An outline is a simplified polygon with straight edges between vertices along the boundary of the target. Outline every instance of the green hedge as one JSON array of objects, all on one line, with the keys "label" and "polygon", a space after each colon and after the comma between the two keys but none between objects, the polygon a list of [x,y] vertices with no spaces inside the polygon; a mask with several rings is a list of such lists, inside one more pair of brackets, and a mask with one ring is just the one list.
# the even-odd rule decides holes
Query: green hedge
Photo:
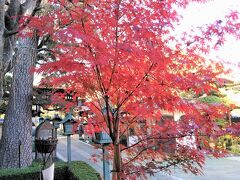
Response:
[{"label": "green hedge", "polygon": [[[59,180],[97,180],[101,179],[99,173],[97,172],[90,166],[86,163],[81,161],[75,161],[71,162],[70,166],[68,167],[67,163],[59,161],[58,160],[55,164],[54,179]],[[16,169],[0,169],[0,179],[3,180],[38,180],[40,175],[41,168],[41,164],[38,162],[32,162],[34,163],[30,166],[26,168]]]},{"label": "green hedge", "polygon": [[75,179],[84,180],[96,180],[100,179],[100,177],[99,173],[98,173],[90,166],[86,163],[85,162],[77,161],[73,161],[70,166],[70,168],[69,168],[71,173],[73,174]]}]

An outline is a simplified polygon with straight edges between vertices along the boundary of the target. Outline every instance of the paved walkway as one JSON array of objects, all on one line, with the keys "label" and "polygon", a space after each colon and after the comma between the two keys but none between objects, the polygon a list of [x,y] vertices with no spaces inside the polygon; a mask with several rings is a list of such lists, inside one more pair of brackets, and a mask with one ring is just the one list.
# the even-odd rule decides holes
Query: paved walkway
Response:
[{"label": "paved walkway", "polygon": [[[85,162],[92,166],[95,169],[100,173],[102,174],[102,162],[99,158],[97,162],[90,160],[93,154],[99,155],[101,158],[101,152],[103,152],[99,149],[96,149],[94,148],[90,145],[86,143],[81,142],[78,138],[78,136],[74,135],[71,139],[71,157],[72,161],[76,160],[80,160]],[[64,161],[67,161],[67,138],[65,137],[60,137],[62,136],[58,137],[57,153],[57,157],[60,159]]]},{"label": "paved walkway", "polygon": [[[103,166],[101,158],[102,158],[102,150],[93,148],[93,146],[89,144],[83,142],[79,140],[77,135],[73,135],[71,139],[71,146],[72,160],[80,160],[85,162],[89,164],[90,165],[102,175],[103,175]],[[67,138],[63,136],[59,136],[61,137],[58,137],[57,154],[57,157],[62,160],[65,161],[67,161]],[[155,178],[156,177],[149,177],[149,179],[154,180],[162,179],[167,180],[169,176],[167,175],[161,174],[157,174],[159,175]],[[92,156],[92,154],[95,154],[99,156],[98,161],[96,162],[90,160]]]},{"label": "paved walkway", "polygon": [[178,169],[176,169],[175,168],[173,176],[174,175],[184,180],[240,180],[240,171],[239,173],[240,167],[240,157],[225,157],[227,158],[222,158],[218,159],[214,158],[206,158],[206,161],[205,166],[203,170],[204,175],[200,176],[196,176],[191,174],[187,174],[182,171]]},{"label": "paved walkway", "polygon": [[[219,159],[211,158],[206,158],[206,163],[204,169],[203,168],[204,175],[200,176],[196,176],[191,174],[187,174],[182,171],[178,169],[173,169],[173,173],[172,176],[161,173],[156,174],[154,178],[149,176],[148,180],[206,180],[240,180],[240,157],[235,156],[233,157],[228,157]],[[102,174],[102,162],[100,158],[98,162],[91,161],[92,154],[100,155],[98,156],[102,158],[102,153],[101,149],[95,149],[90,145],[79,140],[77,134],[71,137],[72,143],[72,160],[78,160],[85,161],[100,173]],[[67,161],[67,147],[67,142],[66,137],[59,137],[59,142],[57,146],[57,155],[61,160]]]}]

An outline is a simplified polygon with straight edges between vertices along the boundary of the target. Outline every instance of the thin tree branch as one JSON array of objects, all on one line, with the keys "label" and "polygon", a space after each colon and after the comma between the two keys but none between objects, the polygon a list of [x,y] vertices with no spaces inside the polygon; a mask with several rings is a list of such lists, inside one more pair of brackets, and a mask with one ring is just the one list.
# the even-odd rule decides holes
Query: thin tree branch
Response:
[{"label": "thin tree branch", "polygon": [[154,64],[151,64],[148,70],[148,72],[146,72],[142,78],[132,91],[122,100],[122,103],[121,101],[118,107],[119,108],[132,96],[135,91],[139,88],[142,83],[146,78],[151,70],[153,68]]},{"label": "thin tree branch", "polygon": [[50,39],[50,35],[45,35],[47,36],[44,36],[42,40],[40,42],[38,46],[38,50],[39,49],[43,48],[44,44],[45,46],[46,44]]},{"label": "thin tree branch", "polygon": [[124,151],[128,149],[132,148],[136,146],[142,142],[149,140],[160,140],[173,139],[187,137],[187,136],[191,137],[192,135],[192,133],[186,133],[188,134],[184,134],[176,136],[169,136],[171,135],[164,137],[160,136],[162,135],[149,136],[140,140],[136,143],[130,146],[126,147],[120,150],[123,151]]},{"label": "thin tree branch", "polygon": [[[35,7],[32,12],[28,19],[23,23],[21,27],[17,27],[17,29],[9,30],[5,29],[4,36],[7,37],[14,35],[18,33],[19,33],[20,29],[24,29],[29,24],[31,20],[41,8],[40,7],[41,1],[43,0],[37,0],[36,3]],[[30,0],[28,0],[20,6],[21,11],[19,15],[18,13],[18,16],[22,16],[27,10],[32,1]]]},{"label": "thin tree branch", "polygon": [[[108,95],[105,95],[104,100],[105,100],[107,117],[107,121],[110,132],[109,131],[110,135],[111,139],[112,138],[114,144],[115,142],[115,140],[116,136],[115,138],[113,131],[114,133],[113,127],[114,129],[114,125],[112,126],[111,118],[109,113],[110,109],[109,103],[109,99]],[[112,118],[114,119],[113,116]]]}]

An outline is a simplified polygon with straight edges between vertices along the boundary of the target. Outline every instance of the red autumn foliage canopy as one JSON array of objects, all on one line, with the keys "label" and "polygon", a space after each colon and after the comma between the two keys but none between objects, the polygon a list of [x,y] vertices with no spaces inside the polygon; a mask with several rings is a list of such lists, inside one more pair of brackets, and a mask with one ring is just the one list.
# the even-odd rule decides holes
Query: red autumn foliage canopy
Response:
[{"label": "red autumn foliage canopy", "polygon": [[[180,22],[180,17],[177,12],[177,8],[184,8],[192,1],[180,0],[165,1],[119,0],[84,1],[84,4],[77,1],[51,1],[55,9],[47,15],[33,19],[30,25],[35,28],[39,28],[40,35],[50,35],[55,44],[51,51],[55,53],[56,61],[44,64],[38,71],[49,74],[49,83],[54,87],[62,87],[70,91],[75,92],[75,96],[85,97],[88,101],[87,105],[95,115],[91,122],[98,125],[105,131],[109,133],[113,143],[109,148],[110,154],[113,158],[113,171],[119,176],[131,178],[161,170],[167,170],[172,166],[176,165],[187,171],[198,173],[204,162],[204,153],[211,153],[217,156],[221,154],[217,147],[211,147],[209,143],[233,128],[223,129],[217,125],[217,119],[226,117],[227,108],[219,104],[204,104],[197,101],[184,98],[183,94],[193,94],[197,96],[204,93],[208,94],[213,90],[217,91],[217,83],[221,74],[225,72],[221,63],[205,59],[201,54],[208,54],[210,49],[223,44],[226,34],[231,34],[239,39],[239,25],[237,12],[232,12],[223,20],[202,27],[196,35],[184,33],[180,41],[172,35],[176,24]],[[135,141],[129,146],[120,145],[121,139],[128,134],[130,128],[134,131]],[[162,117],[171,114],[175,119],[166,120]],[[176,121],[181,115],[185,116],[180,120]],[[206,2],[204,1],[196,0],[196,2]]]}]

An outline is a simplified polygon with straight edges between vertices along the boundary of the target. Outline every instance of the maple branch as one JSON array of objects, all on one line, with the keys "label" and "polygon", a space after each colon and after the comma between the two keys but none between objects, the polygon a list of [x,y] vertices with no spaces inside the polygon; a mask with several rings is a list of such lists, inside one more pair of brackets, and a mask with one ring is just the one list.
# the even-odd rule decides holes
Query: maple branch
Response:
[{"label": "maple branch", "polygon": [[[104,120],[107,124],[107,121],[104,114],[102,110],[103,110],[102,103],[100,101],[99,96],[98,98],[97,94],[94,93],[97,99],[99,106],[98,108],[94,103],[92,103],[95,108],[99,111],[104,119]],[[100,107],[100,108],[99,109],[99,107]]]},{"label": "maple branch", "polygon": [[[156,173],[161,171],[165,169],[167,169],[172,166],[180,165],[184,166],[184,164],[189,163],[193,164],[194,162],[191,157],[190,159],[187,153],[186,155],[188,156],[180,156],[182,157],[176,156],[169,157],[173,159],[165,159],[165,161],[157,161],[154,159],[153,158],[151,162],[149,162],[154,164],[155,168],[150,168],[152,167],[147,164],[149,163],[146,163],[147,167],[145,166],[141,166],[145,171],[150,170],[149,172],[152,173]],[[122,165],[125,166],[130,163],[137,159],[143,152],[150,148],[152,148],[156,146],[154,145],[150,146],[146,147],[148,148],[143,148],[139,153],[130,160]],[[133,172],[127,174],[132,174],[141,171],[133,171],[135,172]],[[166,142],[166,143],[170,141],[170,140]],[[199,167],[201,167],[200,164]],[[191,169],[190,171],[192,172]]]},{"label": "maple branch", "polygon": [[[114,122],[113,122],[114,124],[113,125],[114,129],[117,134],[117,141],[119,141],[119,140],[121,136],[119,133],[119,127],[120,123],[119,112],[120,108],[118,107],[116,111],[112,113],[113,118]],[[115,40],[116,44],[115,45],[115,58],[118,59],[118,53],[119,55],[118,46],[118,22],[119,8],[119,4],[118,6],[117,21],[116,29],[115,34],[116,39]],[[116,62],[114,62],[113,69],[112,68],[111,76],[109,82],[109,88],[108,86],[109,90],[112,82],[113,76],[115,72],[116,66]],[[116,112],[116,116],[114,118],[114,116]],[[119,143],[120,143],[120,142],[116,142]]]},{"label": "maple branch", "polygon": [[164,86],[166,86],[170,88],[174,88],[175,90],[175,87],[173,86],[171,86],[166,83],[162,80],[159,80],[153,76],[154,75],[149,74],[149,78],[150,76],[151,78],[159,83],[159,85]]},{"label": "maple branch", "polygon": [[117,133],[118,137],[118,145],[120,142],[119,141],[120,137],[119,130],[120,120],[118,116],[119,111],[117,111],[116,116],[114,119],[114,128]]},{"label": "maple branch", "polygon": [[[102,109],[101,105],[100,108],[98,107],[93,103],[91,103],[97,110],[103,114],[101,109]],[[97,99],[99,100],[98,97]],[[99,101],[98,103],[100,104]]]},{"label": "maple branch", "polygon": [[[119,92],[120,88],[128,82],[123,82],[125,83],[121,86],[120,86],[114,90],[112,94],[116,94],[114,93]],[[117,100],[118,98],[117,102],[119,102],[120,98],[120,95],[118,93],[118,97]]]},{"label": "maple branch", "polygon": [[169,169],[167,168],[178,165],[181,163],[191,161],[191,159],[190,161],[187,157],[186,159],[176,159],[176,160],[172,162],[168,162],[168,164],[167,165],[158,167],[159,170],[154,172],[155,173],[160,172],[165,169]]},{"label": "maple branch", "polygon": [[[169,163],[169,160],[167,165],[161,165],[156,168],[159,170],[154,169],[155,171],[153,172],[153,168],[152,170],[151,167],[147,166],[149,167],[146,167],[142,166],[142,168],[146,171],[148,170],[153,173],[154,173],[161,172],[165,169],[167,169],[173,166],[175,166],[183,163],[192,162],[192,160],[191,159],[182,157],[181,159],[174,159],[174,161],[170,162]],[[133,171],[129,173],[126,173],[126,175],[135,174],[141,172],[140,170],[136,171]],[[155,160],[151,161],[156,165],[163,164],[163,162],[153,161]]]},{"label": "maple branch", "polygon": [[[31,20],[41,8],[40,9],[40,5],[42,0],[37,0],[36,3],[35,7],[32,12],[28,19],[24,22],[20,28],[18,26],[18,28],[13,30],[9,30],[5,29],[4,36],[7,37],[14,35],[18,33],[19,33],[20,29],[22,29],[26,28],[28,24],[29,24]],[[28,6],[30,2],[29,0],[27,1],[20,6],[22,7],[20,7],[22,10],[21,14],[19,14],[19,16],[24,14],[27,9]]]},{"label": "maple branch", "polygon": [[[123,167],[135,160],[145,151],[151,147],[143,147],[145,148],[141,149],[142,150],[138,152],[137,155],[136,155],[131,159],[127,162],[125,163],[123,163]],[[155,146],[150,146],[153,147]]]},{"label": "maple branch", "polygon": [[144,141],[151,140],[164,140],[168,139],[166,140],[170,139],[173,140],[171,139],[181,138],[189,136],[190,138],[192,135],[192,131],[189,135],[189,133],[180,135],[178,136],[169,136],[169,135],[166,137],[161,137],[161,134],[159,137],[155,137],[157,136],[156,134],[154,138],[154,136],[149,136],[140,140],[136,143],[130,146],[126,147],[122,149],[121,148],[121,152],[136,146],[137,145]]},{"label": "maple branch", "polygon": [[[99,98],[97,96],[99,106],[101,107],[99,108],[93,103],[92,103],[95,108],[99,111],[100,111],[101,114],[106,124],[107,122],[107,121],[104,114],[102,110],[103,108],[101,105]],[[104,126],[101,128],[104,128],[105,130]],[[99,122],[98,123],[99,125]],[[109,128],[108,127],[108,129],[109,129]],[[107,131],[106,130],[106,132],[107,132]],[[111,137],[111,136],[110,135],[110,137]]]},{"label": "maple branch", "polygon": [[50,35],[49,34],[45,36],[44,36],[40,42],[38,46],[38,49],[42,48],[50,39]]},{"label": "maple branch", "polygon": [[111,139],[112,137],[113,144],[115,142],[115,138],[116,138],[114,135],[113,130],[114,126],[114,124],[112,128],[111,118],[109,112],[110,108],[109,110],[110,106],[109,108],[109,99],[108,95],[105,95],[104,99],[105,99],[106,106],[107,116],[107,122],[109,127],[110,133],[109,131],[110,135]]},{"label": "maple branch", "polygon": [[[158,138],[158,135],[157,137],[151,136],[144,138],[140,140],[136,143],[130,146],[126,147],[122,149],[121,148],[121,152],[134,147],[141,143],[142,142],[149,140],[160,140],[161,142],[162,143],[166,143],[171,140],[174,139],[186,137],[191,137],[193,136],[193,132],[187,132],[189,133],[179,135],[177,136],[169,136],[169,135],[166,137],[161,137],[161,134]],[[200,137],[208,137],[212,134],[204,134],[200,133],[202,134],[199,133],[197,136],[195,133],[195,136]],[[222,134],[220,133],[218,134],[215,135],[217,136],[221,136]],[[167,141],[161,141],[162,140],[169,140]]]},{"label": "maple branch", "polygon": [[100,89],[101,89],[102,96],[105,96],[107,92],[104,85],[101,77],[101,73],[98,65],[96,65],[94,69],[96,73],[97,77],[98,84]]},{"label": "maple branch", "polygon": [[47,51],[53,54],[57,52],[55,51],[54,51],[48,48],[41,48],[37,49],[38,51],[39,52],[43,51]]},{"label": "maple branch", "polygon": [[132,96],[135,91],[139,88],[142,83],[146,78],[147,76],[148,78],[149,73],[153,67],[155,65],[152,63],[148,70],[148,72],[146,72],[142,78],[132,91],[122,100],[122,103],[121,101],[118,107],[119,108]]},{"label": "maple branch", "polygon": [[97,94],[94,93],[96,97],[100,108],[99,108],[93,103],[92,103],[95,108],[99,111],[104,119],[104,120],[107,124],[109,129],[110,135],[110,137],[113,137],[113,131],[111,123],[111,121],[109,113],[109,107],[108,98],[107,96],[104,98],[106,106],[107,114],[107,118],[106,118],[104,113],[103,111],[103,107],[101,102],[100,101],[99,96],[98,98]]},{"label": "maple branch", "polygon": [[[118,33],[119,25],[119,12],[121,0],[118,1],[118,2],[116,14],[116,21],[115,36],[115,57],[117,61],[119,53],[118,48],[118,41],[119,37]],[[113,75],[115,72],[116,66],[116,62],[114,62],[113,68],[111,74],[109,82],[109,86],[108,89],[110,88],[112,81]]]},{"label": "maple branch", "polygon": [[[77,5],[75,5],[79,3],[77,3],[75,4],[72,0],[68,0],[74,7],[77,7]],[[79,2],[82,6],[84,4],[84,0],[79,0]]]},{"label": "maple branch", "polygon": [[122,132],[120,135],[121,138],[129,128],[129,126],[136,122],[137,122],[138,118],[137,120],[137,116],[135,116],[131,119],[132,121],[132,122],[128,124],[127,125],[127,126]]},{"label": "maple branch", "polygon": [[[63,6],[66,11],[68,11],[68,12],[71,16],[72,17],[71,13],[73,12],[77,14],[79,14],[79,12],[71,8],[71,6],[69,7],[64,4],[59,1],[61,0],[58,0],[59,4]],[[78,7],[78,6],[82,8],[83,6],[84,8],[84,0],[80,0],[78,4],[77,2],[76,4],[71,1],[73,0],[68,0],[68,2],[70,2],[74,7]]]},{"label": "maple branch", "polygon": [[[101,75],[100,70],[98,65],[96,65],[94,69],[95,73],[96,71],[97,79],[98,83],[102,93],[102,95],[105,95],[107,92],[103,83],[102,78],[101,80]],[[93,54],[94,56],[95,54],[92,49],[90,45],[88,44],[86,44],[87,49],[88,47],[89,52]],[[85,25],[83,19],[84,18],[81,18],[81,22],[83,29],[83,30],[86,35]]]},{"label": "maple branch", "polygon": [[109,82],[109,86],[108,88],[109,90],[112,82],[114,72],[115,74],[116,63],[114,61],[113,69],[111,73],[110,79]]},{"label": "maple branch", "polygon": [[[156,146],[156,144],[153,145],[145,147],[142,148],[144,149],[140,149],[142,150],[138,152],[137,155],[135,155],[132,159],[122,165],[125,166],[130,163],[136,159],[145,151],[151,148],[157,147]],[[171,138],[170,140],[163,142],[166,143],[167,143],[171,141]]]}]

